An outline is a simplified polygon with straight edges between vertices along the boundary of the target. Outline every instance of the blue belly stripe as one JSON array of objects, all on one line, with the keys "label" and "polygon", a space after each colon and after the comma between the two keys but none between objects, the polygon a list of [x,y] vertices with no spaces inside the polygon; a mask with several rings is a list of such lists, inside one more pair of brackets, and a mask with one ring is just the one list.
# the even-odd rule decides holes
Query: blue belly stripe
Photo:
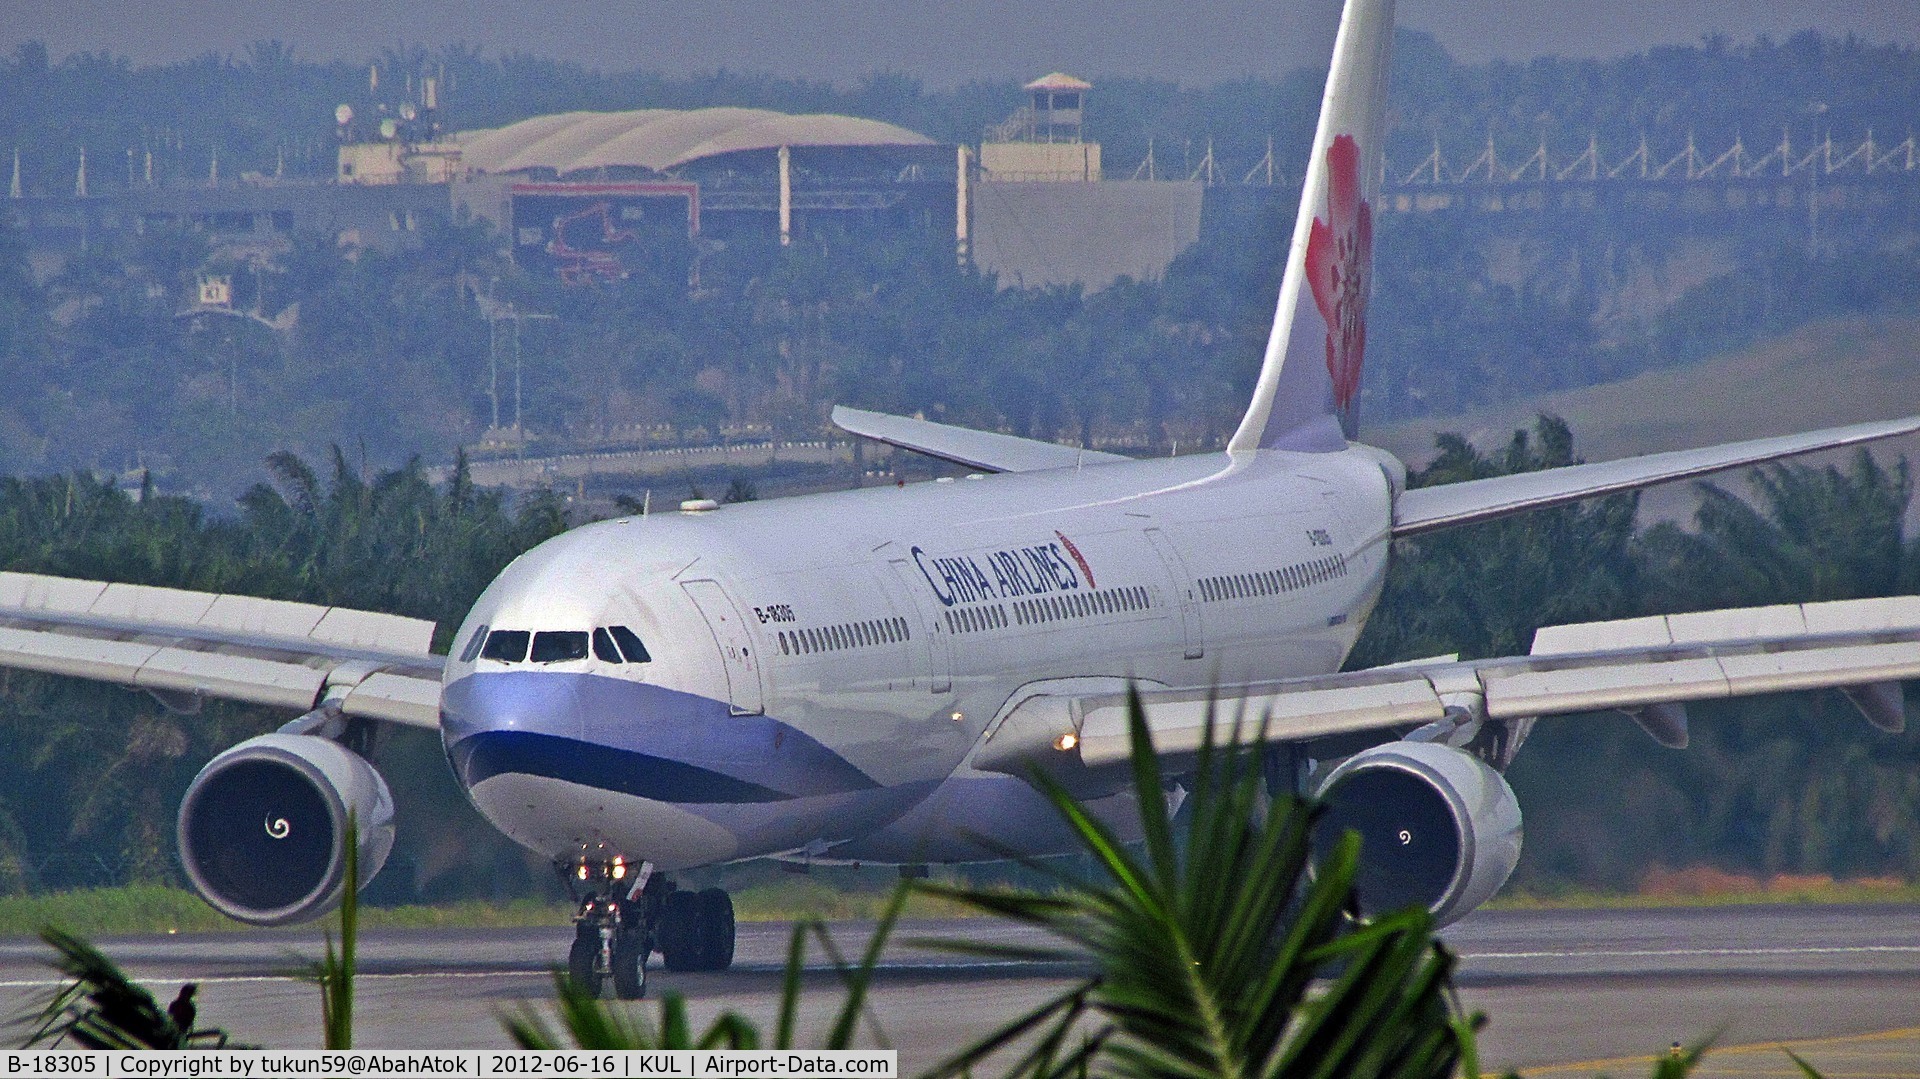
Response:
[{"label": "blue belly stripe", "polygon": [[520,774],[549,778],[662,802],[684,804],[716,804],[765,803],[792,799],[792,795],[704,768],[669,759],[556,736],[523,731],[496,731],[474,734],[454,744],[448,752],[455,771],[469,788],[498,774]]},{"label": "blue belly stripe", "polygon": [[646,774],[665,787],[712,791],[708,776],[724,790],[774,792],[760,797],[718,797],[712,801],[766,801],[878,789],[878,783],[834,750],[790,724],[766,715],[732,716],[727,702],[650,684],[584,672],[510,671],[465,676],[448,685],[442,695],[442,734],[458,772],[464,776],[452,749],[480,736],[535,735],[558,740],[565,752],[530,751],[547,772],[535,772],[510,755],[521,750],[488,750],[487,775],[516,771],[544,775],[559,767],[577,771],[590,755],[606,757],[608,763],[589,766],[607,775]]}]

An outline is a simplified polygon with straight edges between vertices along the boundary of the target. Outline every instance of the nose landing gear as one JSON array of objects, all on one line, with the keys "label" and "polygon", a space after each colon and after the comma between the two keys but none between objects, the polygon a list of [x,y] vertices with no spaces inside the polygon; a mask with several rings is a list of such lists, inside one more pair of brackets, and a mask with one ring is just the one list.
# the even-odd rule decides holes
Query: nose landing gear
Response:
[{"label": "nose landing gear", "polygon": [[630,1000],[644,998],[647,982],[647,961],[654,951],[660,952],[668,971],[716,971],[728,969],[734,957],[736,929],[732,899],[723,889],[710,888],[695,892],[682,890],[664,875],[621,859],[582,858],[557,865],[579,907],[575,917],[575,936],[567,960],[571,983],[589,995],[599,997],[610,979],[617,999]]}]

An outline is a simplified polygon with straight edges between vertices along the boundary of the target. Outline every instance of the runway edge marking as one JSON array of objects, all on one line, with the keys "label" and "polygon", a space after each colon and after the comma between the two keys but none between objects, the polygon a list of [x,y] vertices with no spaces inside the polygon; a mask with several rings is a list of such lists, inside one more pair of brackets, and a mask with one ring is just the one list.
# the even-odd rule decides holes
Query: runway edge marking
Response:
[{"label": "runway edge marking", "polygon": [[[1920,1027],[1904,1027],[1864,1034],[1838,1035],[1815,1038],[1757,1042],[1710,1049],[1708,1056],[1748,1055],[1770,1051],[1798,1051],[1810,1048],[1913,1038],[1920,1039]],[[1536,1076],[1650,1064],[1660,1059],[1660,1054],[1647,1054],[1536,1066],[1525,1069],[1525,1075]],[[1480,1079],[1499,1079],[1517,1069],[1482,1073]]]}]

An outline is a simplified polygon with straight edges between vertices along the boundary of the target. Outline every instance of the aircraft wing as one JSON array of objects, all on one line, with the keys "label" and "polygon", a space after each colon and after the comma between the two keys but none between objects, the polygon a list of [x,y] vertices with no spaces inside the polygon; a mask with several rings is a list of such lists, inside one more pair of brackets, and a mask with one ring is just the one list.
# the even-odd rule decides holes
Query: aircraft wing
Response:
[{"label": "aircraft wing", "polygon": [[1396,499],[1393,535],[1405,536],[1681,479],[1686,479],[1799,454],[1843,447],[1920,431],[1920,416],[1898,420],[1868,423],[1806,433],[1566,467],[1407,490]]},{"label": "aircraft wing", "polygon": [[247,597],[0,571],[0,667],[108,681],[151,692],[169,707],[190,710],[203,698],[226,699],[307,711],[329,703],[346,715],[437,729],[443,657],[429,651],[435,623],[373,612]]},{"label": "aircraft wing", "polygon": [[1023,472],[1075,467],[1080,465],[1130,460],[1122,455],[1075,448],[1052,443],[851,408],[837,405],[832,412],[832,422],[850,433],[985,472]]},{"label": "aircraft wing", "polygon": [[[1156,750],[1165,757],[1190,758],[1205,737],[1209,715],[1228,722],[1243,716],[1250,727],[1265,720],[1269,739],[1299,741],[1454,720],[1457,724],[1615,710],[1642,717],[1654,709],[1657,720],[1641,719],[1651,734],[1674,746],[1685,744],[1684,702],[1824,688],[1842,688],[1873,724],[1893,732],[1905,726],[1898,681],[1920,678],[1920,596],[1723,610],[1541,628],[1528,656],[1469,661],[1435,661],[1204,691],[1164,690],[1141,693]],[[1025,777],[1036,764],[1055,773],[1123,765],[1130,756],[1125,693],[1079,695],[1040,695],[1027,698],[993,727],[975,756],[975,766]]]}]

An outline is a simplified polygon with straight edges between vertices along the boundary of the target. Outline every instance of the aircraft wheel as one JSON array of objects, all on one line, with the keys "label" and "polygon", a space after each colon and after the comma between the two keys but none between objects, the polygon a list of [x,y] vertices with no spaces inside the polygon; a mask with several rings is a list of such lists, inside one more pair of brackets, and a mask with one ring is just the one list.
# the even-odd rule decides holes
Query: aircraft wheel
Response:
[{"label": "aircraft wheel", "polygon": [[603,986],[603,974],[598,968],[600,945],[597,932],[592,933],[582,932],[577,934],[569,952],[568,965],[569,978],[573,985],[588,996],[597,999],[601,994]]},{"label": "aircraft wheel", "polygon": [[616,998],[623,1000],[637,1000],[645,997],[647,984],[646,964],[648,956],[644,931],[628,930],[620,934],[615,941],[612,953],[612,979]]},{"label": "aircraft wheel", "polygon": [[729,969],[734,957],[736,937],[736,925],[734,908],[729,894],[720,888],[708,888],[696,894],[696,922],[699,933],[702,964],[699,969],[717,971]]},{"label": "aircraft wheel", "polygon": [[665,897],[662,907],[658,932],[658,945],[666,970],[677,972],[703,970],[698,898],[694,893],[677,891]]}]

